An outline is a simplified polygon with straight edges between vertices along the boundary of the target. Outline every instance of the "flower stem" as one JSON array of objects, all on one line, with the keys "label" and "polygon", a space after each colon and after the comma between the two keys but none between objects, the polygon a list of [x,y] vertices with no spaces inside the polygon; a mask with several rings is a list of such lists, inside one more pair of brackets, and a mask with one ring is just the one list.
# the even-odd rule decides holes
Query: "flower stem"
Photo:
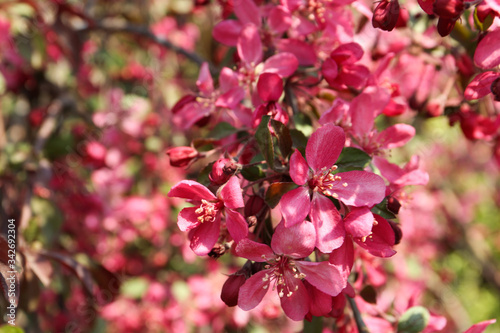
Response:
[{"label": "flower stem", "polygon": [[362,333],[368,333],[370,332],[362,319],[361,314],[354,299],[350,297],[346,296],[352,309],[354,316],[355,321],[359,332]]}]

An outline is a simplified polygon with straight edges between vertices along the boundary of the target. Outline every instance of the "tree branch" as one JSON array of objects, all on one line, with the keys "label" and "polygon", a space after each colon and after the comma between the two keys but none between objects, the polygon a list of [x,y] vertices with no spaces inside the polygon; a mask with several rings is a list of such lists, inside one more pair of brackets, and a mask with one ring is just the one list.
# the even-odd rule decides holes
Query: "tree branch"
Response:
[{"label": "tree branch", "polygon": [[358,329],[358,332],[363,333],[371,333],[368,329],[361,316],[361,314],[354,299],[350,297],[346,296],[349,303],[353,312],[355,321]]}]

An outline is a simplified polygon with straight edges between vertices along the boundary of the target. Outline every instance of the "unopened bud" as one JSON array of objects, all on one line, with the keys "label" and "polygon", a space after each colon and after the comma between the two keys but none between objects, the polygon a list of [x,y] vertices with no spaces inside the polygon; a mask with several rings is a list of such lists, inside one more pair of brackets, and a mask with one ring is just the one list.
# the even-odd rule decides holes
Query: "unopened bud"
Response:
[{"label": "unopened bud", "polygon": [[395,214],[398,214],[401,206],[400,202],[394,197],[390,196],[387,200],[387,207],[389,211]]},{"label": "unopened bud", "polygon": [[246,279],[245,275],[240,273],[235,273],[237,274],[230,275],[222,287],[221,296],[222,301],[228,306],[231,307],[238,305],[238,297],[241,286],[245,283]]},{"label": "unopened bud", "polygon": [[398,0],[382,0],[377,6],[374,11],[372,19],[372,24],[374,28],[379,28],[386,31],[392,31],[395,27],[399,17],[400,12],[400,8]]},{"label": "unopened bud", "polygon": [[433,6],[433,10],[435,14],[441,18],[452,19],[456,20],[463,13],[465,9],[464,2],[463,0],[435,0]]},{"label": "unopened bud", "polygon": [[214,163],[212,167],[212,171],[209,176],[211,182],[216,185],[221,185],[227,182],[231,176],[233,176],[238,169],[239,169],[240,165],[235,162],[234,160],[226,158],[221,158]]},{"label": "unopened bud", "polygon": [[166,152],[170,159],[170,164],[175,167],[182,167],[186,166],[194,160],[199,157],[199,153],[195,149],[191,147],[184,146],[182,147],[176,147],[170,149]]},{"label": "unopened bud", "polygon": [[443,37],[444,37],[450,34],[454,27],[457,19],[452,19],[440,17],[438,21],[437,28],[439,34]]}]

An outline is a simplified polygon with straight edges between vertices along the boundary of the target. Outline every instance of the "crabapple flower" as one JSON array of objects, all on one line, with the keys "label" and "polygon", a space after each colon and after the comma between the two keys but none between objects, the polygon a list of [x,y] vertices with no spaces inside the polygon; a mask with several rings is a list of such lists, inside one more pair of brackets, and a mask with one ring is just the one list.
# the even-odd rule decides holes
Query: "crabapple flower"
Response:
[{"label": "crabapple flower", "polygon": [[375,9],[373,15],[372,20],[372,24],[374,28],[379,28],[386,31],[392,31],[395,27],[399,17],[400,9],[398,0],[385,0],[380,2]]},{"label": "crabapple flower", "polygon": [[206,187],[194,181],[188,180],[184,180],[172,187],[168,194],[169,197],[175,197],[187,199],[196,206],[185,208],[179,213],[177,223],[181,231],[189,231],[190,247],[197,255],[202,256],[208,254],[212,249],[220,236],[221,219],[223,212],[225,215],[225,220],[227,229],[234,240],[238,242],[247,236],[248,232],[248,226],[243,216],[234,209],[244,207],[244,203],[238,177],[234,176],[229,179],[227,183],[220,188],[216,196]]},{"label": "crabapple flower", "polygon": [[283,221],[276,227],[270,246],[245,239],[239,242],[236,248],[236,254],[253,261],[265,263],[264,269],[250,277],[239,289],[238,306],[247,311],[256,308],[272,285],[272,289],[278,292],[283,310],[288,317],[294,320],[302,320],[308,312],[310,300],[307,290],[302,280],[304,279],[319,290],[331,296],[336,296],[345,288],[347,281],[335,266],[326,261],[322,262],[312,262],[303,260],[313,252],[315,247],[315,233],[313,225],[305,220],[296,224],[292,227],[286,228]]},{"label": "crabapple flower", "polygon": [[262,73],[259,77],[257,85],[257,91],[259,96],[264,102],[257,107],[253,114],[253,127],[255,128],[260,124],[261,118],[265,115],[270,114],[273,119],[281,122],[286,125],[289,119],[288,114],[282,108],[278,102],[283,92],[283,84],[282,79],[278,74],[272,73]]},{"label": "crabapple flower", "polygon": [[326,124],[311,135],[306,148],[306,160],[297,149],[290,158],[290,175],[292,179],[299,187],[286,193],[281,200],[281,210],[286,228],[290,227],[304,220],[309,213],[311,221],[315,226],[317,238],[317,246],[322,252],[329,253],[334,249],[341,246],[345,232],[337,209],[329,197],[337,199],[347,205],[358,207],[372,206],[382,201],[385,195],[385,184],[381,177],[372,173],[364,171],[351,171],[333,174],[337,168],[334,164],[338,158],[344,146],[345,140],[345,134],[342,128],[331,124]]}]

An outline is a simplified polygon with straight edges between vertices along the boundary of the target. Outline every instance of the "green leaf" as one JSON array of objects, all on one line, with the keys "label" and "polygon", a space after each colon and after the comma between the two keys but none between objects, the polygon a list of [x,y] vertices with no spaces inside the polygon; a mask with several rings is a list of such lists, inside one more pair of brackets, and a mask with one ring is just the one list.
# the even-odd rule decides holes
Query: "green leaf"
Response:
[{"label": "green leaf", "polygon": [[24,330],[18,327],[9,325],[4,325],[0,327],[0,333],[24,333]]},{"label": "green leaf", "polygon": [[271,119],[271,125],[275,133],[279,148],[283,158],[285,159],[291,154],[292,148],[292,138],[288,129],[284,124],[278,121]]},{"label": "green leaf", "polygon": [[342,151],[336,163],[335,163],[341,171],[362,170],[364,169],[371,159],[369,155],[363,151],[359,149],[351,147],[345,147]]},{"label": "green leaf", "polygon": [[400,318],[398,324],[398,333],[417,333],[423,331],[428,324],[429,323],[430,315],[427,309],[421,306],[414,306],[406,311]]},{"label": "green leaf", "polygon": [[263,171],[261,166],[251,166],[249,167],[244,167],[241,171],[241,175],[247,180],[251,181],[255,181],[265,177],[265,172]]},{"label": "green leaf", "polygon": [[375,206],[371,209],[372,212],[381,216],[386,219],[395,219],[396,217],[396,215],[388,209],[387,204],[387,198],[383,198],[385,199],[380,203]]},{"label": "green leaf", "polygon": [[301,147],[305,148],[307,144],[308,141],[305,135],[300,131],[296,129],[291,129],[290,132],[293,144],[293,147],[297,148]]},{"label": "green leaf", "polygon": [[274,150],[272,136],[269,129],[270,116],[264,116],[256,130],[255,137],[260,150],[268,164],[270,168],[274,169]]},{"label": "green leaf", "polygon": [[220,122],[215,126],[209,134],[208,136],[209,138],[220,139],[224,138],[228,136],[237,132],[237,129],[228,123],[226,122]]},{"label": "green leaf", "polygon": [[277,206],[282,196],[289,191],[297,187],[297,185],[293,183],[289,182],[275,182],[277,183],[272,183],[266,191],[265,200],[269,207],[274,208]]},{"label": "green leaf", "polygon": [[197,177],[197,182],[206,186],[209,186],[210,184],[209,174],[212,172],[212,168],[215,162],[215,161],[210,163],[202,169],[199,173]]}]

